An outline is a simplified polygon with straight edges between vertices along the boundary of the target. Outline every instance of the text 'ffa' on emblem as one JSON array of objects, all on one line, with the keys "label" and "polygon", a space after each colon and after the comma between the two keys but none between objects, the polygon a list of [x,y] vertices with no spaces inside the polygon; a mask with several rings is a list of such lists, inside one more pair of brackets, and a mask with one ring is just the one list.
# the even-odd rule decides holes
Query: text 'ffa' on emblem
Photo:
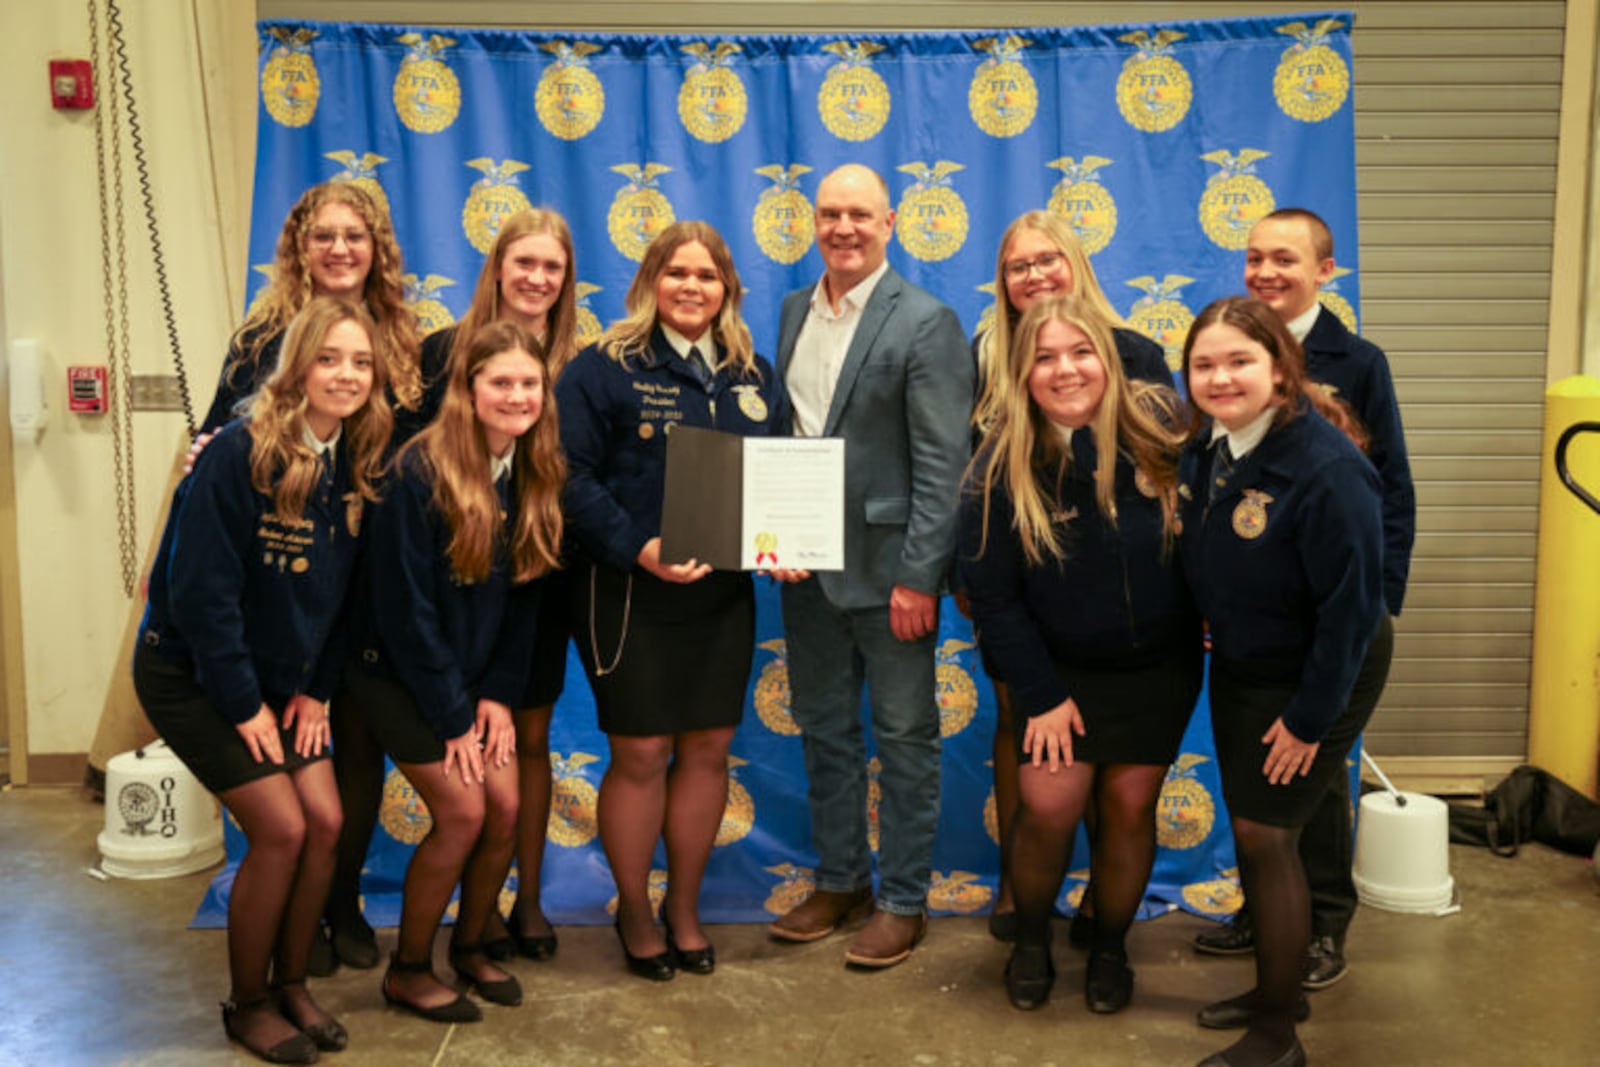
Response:
[{"label": "text 'ffa' on emblem", "polygon": [[771,180],[774,184],[762,190],[752,216],[752,226],[758,246],[773,261],[792,265],[806,254],[814,240],[813,206],[797,186],[798,178],[814,169],[801,163],[785,167],[776,163],[755,169],[755,173]]},{"label": "text 'ffa' on emblem", "polygon": [[744,124],[748,109],[748,100],[743,82],[729,64],[730,55],[742,50],[740,45],[723,41],[713,47],[697,42],[683,46],[683,51],[695,56],[697,61],[689,68],[678,94],[678,114],[686,130],[697,139],[709,143],[720,143],[732,137]]},{"label": "text 'ffa' on emblem", "polygon": [[1108,158],[1090,155],[1078,160],[1066,155],[1046,165],[1061,171],[1063,176],[1054,187],[1048,202],[1049,211],[1067,221],[1087,255],[1092,255],[1104,249],[1115,235],[1118,217],[1117,207],[1111,194],[1095,177],[1096,171],[1114,162]]},{"label": "text 'ffa' on emblem", "polygon": [[746,765],[749,761],[730,754],[728,758],[728,792],[724,812],[714,842],[714,847],[722,847],[740,841],[751,833],[755,820],[755,810],[753,800],[747,789],[739,782],[735,773],[736,768]]},{"label": "text 'ffa' on emblem", "polygon": [[390,212],[390,204],[385,191],[377,180],[376,166],[388,162],[388,158],[369,151],[359,155],[351,149],[325,152],[324,157],[342,164],[342,168],[331,177],[330,181],[350,183],[360,188],[370,196],[386,215]]},{"label": "text 'ffa' on emblem", "polygon": [[1275,209],[1274,197],[1269,187],[1256,175],[1254,163],[1271,155],[1259,149],[1243,148],[1236,155],[1223,148],[1203,154],[1200,159],[1219,165],[1219,171],[1210,175],[1199,202],[1198,214],[1203,230],[1212,241],[1224,249],[1239,250],[1246,248],[1249,232],[1254,224]]},{"label": "text 'ffa' on emblem", "polygon": [[950,185],[950,176],[964,169],[965,165],[941,159],[930,166],[920,161],[900,165],[896,170],[913,176],[914,182],[902,197],[896,209],[896,233],[902,245],[914,257],[927,262],[937,262],[953,257],[963,245],[970,229],[966,205]]},{"label": "text 'ffa' on emblem", "polygon": [[277,43],[268,47],[268,59],[262,70],[259,83],[262,101],[271,119],[286,127],[302,127],[308,125],[314,117],[320,95],[320,79],[310,48],[310,41],[317,36],[317,31],[302,27],[291,31],[281,27],[269,27],[266,32]]},{"label": "text 'ffa' on emblem", "polygon": [[1358,319],[1354,308],[1348,299],[1339,292],[1338,280],[1352,273],[1351,268],[1335,267],[1328,282],[1324,283],[1318,293],[1319,302],[1338,318],[1352,333],[1358,333]]},{"label": "text 'ffa' on emblem", "polygon": [[395,78],[392,95],[397,114],[406,127],[420,133],[435,133],[448,128],[460,113],[461,89],[456,75],[439,57],[445,48],[456,43],[454,39],[435,34],[427,36],[411,32],[398,36],[397,41],[407,46],[408,51]]},{"label": "text 'ffa' on emblem", "polygon": [[1142,276],[1126,281],[1128,285],[1141,290],[1145,295],[1137,299],[1127,314],[1128,325],[1161,345],[1169,368],[1175,371],[1181,368],[1183,343],[1194,320],[1194,314],[1174,296],[1177,290],[1195,280],[1191,277],[1168,274],[1158,282],[1153,276]]},{"label": "text 'ffa' on emblem", "polygon": [[602,83],[589,67],[588,57],[601,50],[601,45],[581,42],[546,42],[540,47],[555,56],[556,61],[541,74],[535,95],[536,111],[541,123],[550,134],[564,140],[577,140],[594,130],[604,115],[605,97]]},{"label": "text 'ffa' on emblem", "polygon": [[1017,57],[1030,42],[1014,34],[1001,38],[985,38],[974,43],[972,48],[988,53],[988,57],[980,63],[970,83],[968,99],[970,115],[980,130],[994,137],[1011,137],[1020,134],[1030,126],[1037,113],[1038,93],[1034,79]]},{"label": "text 'ffa' on emblem", "polygon": [[818,95],[819,116],[825,128],[844,141],[865,141],[879,133],[887,122],[891,107],[890,93],[884,80],[867,62],[868,58],[885,47],[872,42],[864,42],[854,45],[844,42],[830,42],[821,48],[841,57],[841,62],[830,66]]},{"label": "text 'ffa' on emblem", "polygon": [[1341,56],[1326,44],[1328,33],[1345,25],[1337,19],[1322,19],[1309,29],[1304,22],[1292,22],[1276,28],[1276,32],[1294,37],[1297,42],[1284,52],[1274,74],[1273,85],[1275,99],[1283,112],[1298,121],[1315,122],[1326,120],[1340,109],[1348,96],[1350,81],[1348,68]]},{"label": "text 'ffa' on emblem", "polygon": [[1172,44],[1188,35],[1181,31],[1162,29],[1152,35],[1142,30],[1120,36],[1118,40],[1136,46],[1136,54],[1125,61],[1116,86],[1116,99],[1121,114],[1130,125],[1144,132],[1160,132],[1170,129],[1185,117],[1193,99],[1193,87],[1188,71],[1171,54]]},{"label": "text 'ffa' on emblem", "polygon": [[577,311],[575,323],[577,344],[580,348],[598,340],[603,331],[600,321],[588,304],[588,297],[595,293],[602,291],[602,287],[587,282],[577,281],[574,290]]},{"label": "text 'ffa' on emblem", "polygon": [[607,215],[608,233],[615,248],[629,259],[639,262],[654,237],[675,221],[674,207],[657,187],[657,178],[673,169],[663,164],[647,162],[643,165],[623,164],[612,166],[611,170],[627,178],[628,182],[614,197]]},{"label": "text 'ffa' on emblem", "polygon": [[941,738],[949,738],[959,733],[972,722],[977,708],[978,698],[977,688],[971,676],[961,665],[959,654],[975,647],[972,642],[951,638],[941,644],[936,653],[936,699],[939,709]]},{"label": "text 'ffa' on emblem", "polygon": [[1198,778],[1195,767],[1208,761],[1208,757],[1193,753],[1182,753],[1169,769],[1160,792],[1157,814],[1157,840],[1161,847],[1171,849],[1188,849],[1197,846],[1210,835],[1215,823],[1215,802],[1210,792]]},{"label": "text 'ffa' on emblem", "polygon": [[406,302],[417,317],[419,334],[424,336],[453,324],[456,320],[450,310],[434,296],[437,290],[457,284],[453,279],[433,274],[429,274],[419,280],[416,274],[406,273],[401,278]]},{"label": "text 'ffa' on emblem", "polygon": [[481,172],[484,176],[473,183],[462,211],[462,226],[470,244],[482,254],[489,253],[505,220],[511,216],[530,209],[531,204],[520,188],[517,175],[530,169],[528,164],[510,159],[497,163],[491,158],[483,157],[467,161],[465,165]]},{"label": "text 'ffa' on emblem", "polygon": [[581,847],[592,841],[597,835],[597,812],[598,794],[595,786],[584,777],[582,768],[599,760],[598,756],[576,751],[563,758],[559,752],[551,751],[552,794],[546,834],[548,842],[564,847]]},{"label": "text 'ffa' on emblem", "polygon": [[1265,531],[1268,520],[1266,507],[1274,501],[1274,497],[1255,489],[1245,489],[1244,493],[1245,499],[1238,504],[1232,515],[1232,528],[1239,537],[1248,540],[1258,539]]}]

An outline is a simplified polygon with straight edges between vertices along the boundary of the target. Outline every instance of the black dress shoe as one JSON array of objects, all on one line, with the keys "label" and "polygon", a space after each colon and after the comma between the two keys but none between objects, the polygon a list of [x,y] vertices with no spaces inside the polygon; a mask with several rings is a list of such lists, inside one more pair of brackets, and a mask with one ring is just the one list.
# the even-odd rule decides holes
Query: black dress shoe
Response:
[{"label": "black dress shoe", "polygon": [[1193,938],[1193,947],[1196,952],[1213,955],[1232,956],[1252,953],[1255,947],[1252,927],[1247,920],[1236,919],[1216,929],[1202,931]]},{"label": "black dress shoe", "polygon": [[244,1026],[238,1024],[238,1017],[245,1012],[265,1005],[266,1001],[262,999],[243,1004],[230,1001],[221,1004],[221,1013],[225,1032],[230,1039],[237,1041],[249,1051],[266,1062],[278,1064],[315,1064],[319,1057],[318,1048],[313,1039],[300,1031],[269,1047],[259,1047],[246,1039]]},{"label": "black dress shoe", "polygon": [[1121,954],[1101,953],[1091,955],[1087,970],[1085,988],[1085,999],[1088,1009],[1093,1013],[1108,1014],[1119,1012],[1127,1006],[1131,999],[1135,974],[1127,964],[1126,956]]},{"label": "black dress shoe", "polygon": [[1305,1067],[1307,1060],[1303,1047],[1296,1038],[1284,1052],[1275,1058],[1268,1060],[1252,1058],[1248,1059],[1230,1055],[1228,1050],[1210,1055],[1200,1062],[1196,1067]]},{"label": "black dress shoe", "polygon": [[289,1012],[285,1010],[281,998],[281,991],[284,987],[296,985],[304,987],[304,981],[284,983],[277,987],[280,992],[279,1011],[304,1034],[309,1037],[320,1051],[342,1051],[348,1045],[348,1032],[344,1026],[330,1016],[320,1023],[303,1025]]},{"label": "black dress shoe", "polygon": [[[1197,1014],[1197,1022],[1202,1027],[1210,1029],[1237,1029],[1247,1027],[1255,1013],[1256,992],[1252,992],[1205,1006]],[[1292,1016],[1294,1023],[1304,1023],[1310,1016],[1310,1003],[1302,994],[1297,1000]]]},{"label": "black dress shoe", "polygon": [[715,947],[709,943],[702,949],[683,949],[677,946],[676,941],[671,925],[663,919],[663,924],[669,953],[678,969],[701,975],[709,975],[715,971]]},{"label": "black dress shoe", "polygon": [[1343,979],[1348,973],[1348,966],[1341,948],[1333,937],[1325,935],[1320,937],[1314,937],[1308,946],[1302,964],[1302,988],[1313,991],[1324,989]]},{"label": "black dress shoe", "polygon": [[1055,974],[1049,943],[1039,944],[1016,943],[1005,969],[1004,979],[1009,999],[1013,1006],[1024,1011],[1035,1010],[1047,1002],[1053,985]]},{"label": "black dress shoe", "polygon": [[440,1005],[429,1007],[417,1004],[391,992],[389,980],[393,974],[431,974],[432,968],[430,960],[414,962],[402,961],[397,954],[391,955],[389,967],[381,983],[382,996],[387,1003],[407,1011],[429,1021],[447,1023],[481,1022],[482,1012],[466,995],[458,995],[455,1000]]},{"label": "black dress shoe", "polygon": [[381,958],[374,930],[363,918],[358,917],[354,922],[331,925],[331,947],[339,962],[356,969],[370,969],[376,966]]},{"label": "black dress shoe", "polygon": [[995,939],[1004,943],[1016,942],[1018,923],[1016,911],[1012,910],[1003,912],[997,911],[991,912],[988,921],[988,929],[991,936]]},{"label": "black dress shoe", "polygon": [[517,952],[526,958],[538,961],[548,960],[555,955],[558,947],[558,940],[553,927],[549,935],[523,935],[517,907],[514,905],[507,920],[508,932],[515,944]]},{"label": "black dress shoe", "polygon": [[520,1005],[522,1001],[522,990],[516,978],[509,975],[502,979],[482,979],[475,976],[466,964],[468,956],[481,955],[489,959],[485,944],[452,944],[449,953],[451,965],[463,983],[476,992],[487,1001],[498,1005],[510,1007]]},{"label": "black dress shoe", "polygon": [[636,976],[650,980],[662,982],[672,980],[676,974],[676,968],[673,961],[673,953],[669,950],[650,956],[634,956],[629,949],[618,920],[614,920],[614,927],[619,943],[623,950],[628,970]]}]

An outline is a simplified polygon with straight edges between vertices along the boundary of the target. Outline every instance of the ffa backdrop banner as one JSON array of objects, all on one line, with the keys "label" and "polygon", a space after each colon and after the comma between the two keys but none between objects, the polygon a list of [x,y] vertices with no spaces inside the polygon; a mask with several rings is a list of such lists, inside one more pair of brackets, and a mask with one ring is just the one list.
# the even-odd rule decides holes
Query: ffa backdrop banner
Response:
[{"label": "ffa backdrop banner", "polygon": [[[842,162],[867,163],[887,178],[897,216],[890,258],[897,269],[953,306],[969,329],[980,328],[992,304],[998,237],[1018,213],[1047,207],[1072,223],[1111,302],[1176,360],[1195,309],[1240,290],[1248,228],[1276,206],[1310,206],[1329,222],[1345,269],[1323,298],[1353,329],[1359,292],[1348,13],[1216,21],[951,33],[713,37],[556,35],[319,23],[261,23],[259,135],[250,260],[264,276],[285,213],[307,186],[330,179],[360,183],[390,207],[409,273],[405,278],[426,331],[449,325],[465,308],[485,253],[506,216],[535,204],[561,210],[574,229],[581,329],[587,340],[622,312],[622,299],[647,243],[674,219],[705,218],[727,239],[747,291],[744,308],[759,351],[773,353],[781,296],[820,277],[810,201],[820,177]],[[735,742],[728,808],[706,878],[704,912],[710,920],[755,921],[783,911],[809,891],[812,864],[799,736],[791,719],[777,594],[763,581],[749,710]],[[993,707],[967,623],[946,603],[937,665],[945,750],[943,802],[930,906],[937,911],[982,911],[992,897],[998,855],[989,765]],[[596,791],[608,752],[575,656],[552,726],[555,791],[544,877],[545,910],[558,921],[600,921],[613,890],[594,826]],[[1161,797],[1159,853],[1147,911],[1179,906],[1217,916],[1238,906],[1235,874],[1203,702]],[[394,921],[403,866],[429,817],[400,776],[391,774],[365,885],[374,920]],[[199,920],[219,923],[231,869],[219,877]],[[1080,894],[1087,852],[1080,846],[1069,904]]]}]

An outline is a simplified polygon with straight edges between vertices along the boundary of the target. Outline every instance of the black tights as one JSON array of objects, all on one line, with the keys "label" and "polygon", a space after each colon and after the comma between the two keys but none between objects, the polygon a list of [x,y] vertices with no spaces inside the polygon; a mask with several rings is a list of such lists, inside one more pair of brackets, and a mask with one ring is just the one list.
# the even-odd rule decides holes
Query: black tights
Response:
[{"label": "black tights", "polygon": [[1256,988],[1246,995],[1253,1008],[1249,1028],[1243,1038],[1229,1050],[1233,1059],[1245,1062],[1267,1061],[1280,1055],[1295,1038],[1293,1012],[1301,993],[1301,964],[1310,936],[1310,899],[1306,875],[1298,850],[1301,829],[1275,826],[1235,817],[1232,826],[1246,898],[1250,903],[1256,950]]},{"label": "black tights", "polygon": [[326,911],[330,925],[337,929],[349,929],[364,924],[359,901],[361,876],[381,806],[385,777],[385,753],[366,725],[366,715],[378,709],[368,709],[347,689],[341,689],[331,706],[330,723],[334,748],[333,765],[337,777],[339,798],[346,819],[337,844],[336,857]]}]

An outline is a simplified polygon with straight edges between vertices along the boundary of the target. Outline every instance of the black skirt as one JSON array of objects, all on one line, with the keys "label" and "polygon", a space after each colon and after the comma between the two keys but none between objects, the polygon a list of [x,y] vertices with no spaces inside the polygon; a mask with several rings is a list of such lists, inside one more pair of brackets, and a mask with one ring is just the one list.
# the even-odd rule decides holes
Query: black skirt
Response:
[{"label": "black skirt", "polygon": [[753,662],[755,605],[753,584],[748,573],[715,571],[698,582],[685,585],[665,582],[639,569],[625,574],[609,567],[586,562],[574,569],[571,584],[573,635],[594,695],[601,730],[621,736],[658,736],[739,725]]},{"label": "black skirt", "polygon": [[340,703],[352,701],[359,705],[360,714],[372,735],[395,763],[426,764],[441,761],[445,755],[445,746],[418,709],[409,690],[397,680],[375,672],[353,658],[347,662],[340,693],[335,702],[335,715]]},{"label": "black skirt", "polygon": [[[1055,662],[1054,666],[1083,717],[1085,734],[1071,738],[1074,761],[1102,764],[1137,764],[1166,766],[1175,760],[1202,684],[1203,662],[1199,645],[1189,643],[1122,665]],[[1028,722],[1020,716],[1014,728],[1020,761],[1031,762],[1031,755],[1021,752]]]},{"label": "black skirt", "polygon": [[568,570],[558,570],[543,578],[535,638],[531,651],[531,667],[528,685],[524,697],[515,710],[546,708],[554,705],[564,689],[571,614],[570,591],[572,573]]}]

